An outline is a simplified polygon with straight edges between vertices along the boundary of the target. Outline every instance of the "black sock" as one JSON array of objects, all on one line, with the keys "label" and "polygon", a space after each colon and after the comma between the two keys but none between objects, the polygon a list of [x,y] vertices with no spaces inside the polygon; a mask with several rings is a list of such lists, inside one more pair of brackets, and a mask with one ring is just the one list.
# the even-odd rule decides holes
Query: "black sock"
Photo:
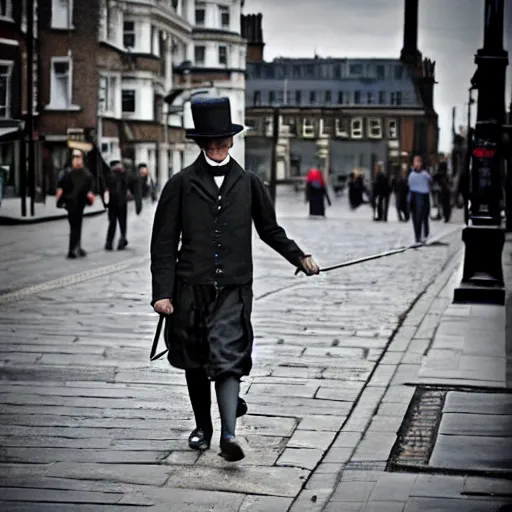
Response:
[{"label": "black sock", "polygon": [[185,373],[189,395],[196,422],[196,427],[203,429],[207,433],[211,433],[213,429],[211,417],[211,386],[210,381],[204,368],[186,370]]},{"label": "black sock", "polygon": [[222,437],[235,436],[236,424],[236,414],[240,389],[240,382],[238,378],[233,376],[227,376],[216,381],[215,384],[216,391],[222,428]]}]

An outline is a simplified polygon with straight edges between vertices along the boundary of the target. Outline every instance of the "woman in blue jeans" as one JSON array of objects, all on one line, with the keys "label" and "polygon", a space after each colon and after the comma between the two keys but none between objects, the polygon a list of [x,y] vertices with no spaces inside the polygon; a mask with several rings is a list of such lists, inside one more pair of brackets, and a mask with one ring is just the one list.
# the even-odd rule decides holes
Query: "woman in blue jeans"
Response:
[{"label": "woman in blue jeans", "polygon": [[[420,243],[428,238],[429,233],[430,198],[432,178],[428,171],[423,169],[423,162],[421,156],[416,155],[413,160],[413,167],[408,179],[409,191],[409,199],[412,222],[413,222],[415,238],[416,243]],[[424,237],[422,241],[422,228]]]}]

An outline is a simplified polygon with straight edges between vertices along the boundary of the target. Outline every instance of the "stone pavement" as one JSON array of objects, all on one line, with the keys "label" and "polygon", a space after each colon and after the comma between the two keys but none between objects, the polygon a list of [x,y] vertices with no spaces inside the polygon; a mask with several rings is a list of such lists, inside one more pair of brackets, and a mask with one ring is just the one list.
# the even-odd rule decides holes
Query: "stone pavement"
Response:
[{"label": "stone pavement", "polygon": [[[131,228],[132,253],[102,253],[105,226],[96,219],[87,220],[89,259],[66,267],[61,246],[67,229],[64,223],[34,231],[1,232],[10,262],[2,264],[0,289],[9,290],[71,275],[76,278],[27,292],[22,301],[0,304],[0,375],[3,380],[0,392],[0,509],[12,511],[110,511],[139,510],[193,512],[276,512],[323,509],[334,491],[329,510],[357,510],[335,501],[346,496],[336,485],[358,475],[370,482],[372,473],[355,471],[380,460],[389,449],[386,416],[370,426],[378,438],[359,442],[382,399],[393,416],[405,413],[411,393],[402,383],[418,365],[417,358],[395,351],[402,344],[403,348],[420,321],[415,306],[424,313],[457,265],[461,246],[458,229],[444,239],[445,245],[435,245],[312,278],[293,277],[293,268],[260,242],[255,244],[254,371],[242,384],[250,413],[239,421],[239,435],[247,448],[247,458],[239,465],[224,463],[214,449],[202,455],[188,450],[186,440],[193,425],[183,374],[161,361],[149,365],[148,357],[157,317],[148,306],[150,294],[147,252],[152,214],[149,207]],[[279,218],[292,236],[324,266],[411,243],[412,226],[395,223],[373,223],[367,206],[351,213],[344,198],[335,202],[326,221],[308,220],[301,196],[286,195],[278,198]],[[447,229],[446,225],[433,222],[433,235]],[[33,275],[41,265],[43,278]],[[125,264],[110,273],[113,264]]]},{"label": "stone pavement", "polygon": [[[449,266],[414,306],[389,345],[387,352],[354,411],[361,410],[360,422],[344,424],[332,447],[310,481],[318,476],[318,483],[303,492],[292,511],[359,512],[432,512],[436,511],[485,512],[512,510],[512,387],[507,374],[506,321],[506,309],[500,306],[452,305],[453,289],[460,281],[462,267],[450,277]],[[504,258],[508,289],[512,284],[512,239],[505,245]],[[343,465],[343,470],[328,465],[329,460]],[[317,508],[308,503],[313,494]]]}]

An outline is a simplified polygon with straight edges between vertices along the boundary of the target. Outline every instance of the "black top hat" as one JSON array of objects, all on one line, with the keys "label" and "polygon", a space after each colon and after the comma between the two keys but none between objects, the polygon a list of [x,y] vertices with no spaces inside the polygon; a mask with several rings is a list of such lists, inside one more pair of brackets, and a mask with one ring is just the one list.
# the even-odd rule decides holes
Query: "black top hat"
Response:
[{"label": "black top hat", "polygon": [[230,137],[241,132],[245,128],[241,125],[232,123],[231,118],[230,101],[226,96],[221,98],[199,98],[191,101],[191,106],[193,119],[195,128],[186,130],[186,137],[193,139],[201,139],[224,138]]}]

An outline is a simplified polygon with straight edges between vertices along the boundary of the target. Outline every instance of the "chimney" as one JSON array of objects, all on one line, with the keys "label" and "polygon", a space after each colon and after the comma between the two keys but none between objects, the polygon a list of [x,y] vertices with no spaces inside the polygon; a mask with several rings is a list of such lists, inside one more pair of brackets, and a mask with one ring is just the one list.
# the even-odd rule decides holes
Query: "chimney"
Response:
[{"label": "chimney", "polygon": [[247,40],[247,62],[263,62],[263,53],[265,44],[263,40],[262,21],[262,14],[260,13],[256,15],[241,15],[241,36]]},{"label": "chimney", "polygon": [[418,47],[418,0],[405,0],[404,19],[403,47],[401,51],[401,60],[408,62],[412,64],[416,62],[419,54]]}]

